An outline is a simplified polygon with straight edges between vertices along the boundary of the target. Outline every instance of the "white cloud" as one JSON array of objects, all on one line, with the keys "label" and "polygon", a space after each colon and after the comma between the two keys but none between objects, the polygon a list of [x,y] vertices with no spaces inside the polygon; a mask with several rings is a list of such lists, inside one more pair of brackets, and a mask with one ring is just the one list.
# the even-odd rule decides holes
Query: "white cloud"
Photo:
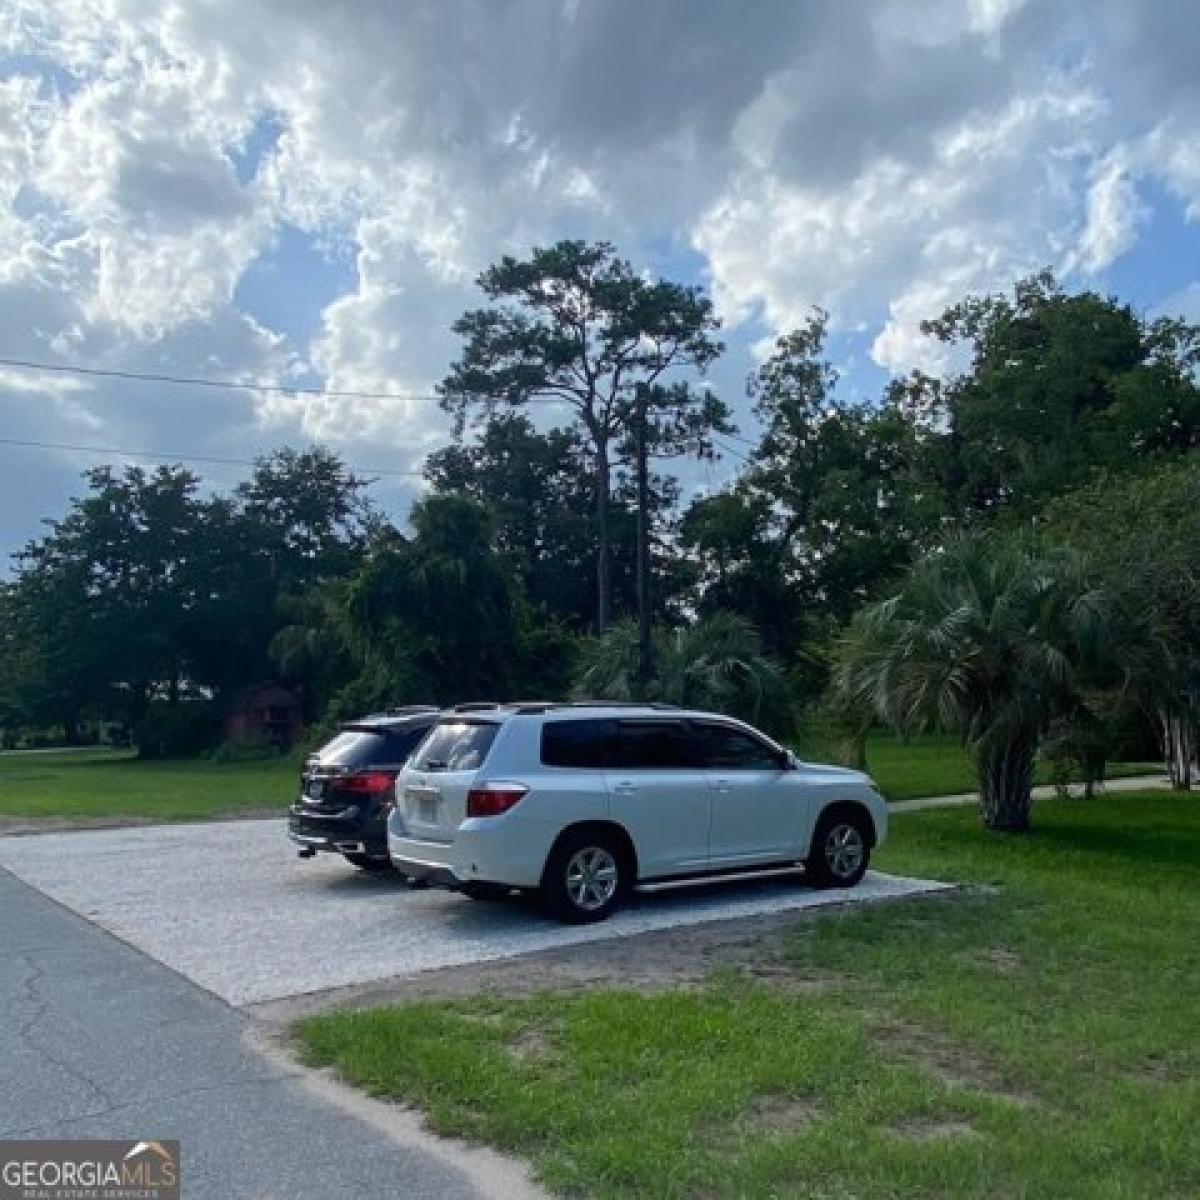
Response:
[{"label": "white cloud", "polygon": [[1129,167],[1127,153],[1123,147],[1118,147],[1095,166],[1086,195],[1086,218],[1079,240],[1076,257],[1080,270],[1090,274],[1103,270],[1130,248],[1136,240],[1138,224],[1148,215],[1137,197],[1136,182]]},{"label": "white cloud", "polygon": [[[751,163],[695,228],[695,243],[711,264],[718,303],[731,321],[744,320],[756,313],[775,332],[797,324],[813,303],[830,308],[836,322],[850,325],[863,313],[885,314],[872,353],[877,362],[896,371],[916,365],[932,371],[945,367],[941,349],[921,336],[918,324],[970,290],[993,287],[1062,257],[1077,215],[1075,180],[1089,152],[1089,128],[1102,110],[1091,94],[1051,80],[1040,95],[1015,97],[1003,111],[968,118],[945,129],[920,167],[883,157],[835,189],[784,183]],[[1055,147],[1052,154],[1039,154],[1046,144]]]},{"label": "white cloud", "polygon": [[[867,325],[875,361],[894,371],[948,365],[918,325],[967,290],[994,289],[1046,263],[1087,278],[1127,252],[1146,228],[1143,207],[1159,184],[1200,220],[1200,81],[1193,63],[1200,11],[1184,0],[1134,6],[1119,0],[989,0],[824,4],[763,0],[752,6],[641,1],[441,0],[273,0],[164,5],[141,0],[10,0],[0,20],[0,46],[22,56],[0,90],[0,342],[7,350],[115,365],[152,364],[262,378],[310,367],[333,388],[427,393],[456,351],[450,321],[478,298],[471,281],[489,260],[564,236],[608,237],[641,262],[696,263],[731,324],[751,323],[744,341],[781,331],[822,303],[845,330]],[[158,409],[116,389],[70,393],[79,410],[47,410],[45,424],[66,434],[95,420],[145,446],[184,432],[201,446],[231,435],[261,445],[288,437],[325,437],[366,454],[380,445],[407,467],[445,433],[434,406],[381,401],[331,403],[302,397],[227,398],[221,419],[171,426]],[[329,302],[311,337],[264,329],[234,306],[238,282],[286,221],[333,246],[357,267],[344,293]],[[279,288],[304,288],[282,263]]]}]

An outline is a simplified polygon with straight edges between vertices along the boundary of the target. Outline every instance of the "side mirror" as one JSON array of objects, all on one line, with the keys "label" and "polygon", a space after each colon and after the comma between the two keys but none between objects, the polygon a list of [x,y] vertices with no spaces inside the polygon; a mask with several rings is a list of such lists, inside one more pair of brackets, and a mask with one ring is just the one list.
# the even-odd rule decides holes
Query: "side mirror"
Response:
[{"label": "side mirror", "polygon": [[797,769],[799,765],[799,761],[796,755],[790,750],[784,750],[780,757],[780,769],[784,771],[789,771]]}]

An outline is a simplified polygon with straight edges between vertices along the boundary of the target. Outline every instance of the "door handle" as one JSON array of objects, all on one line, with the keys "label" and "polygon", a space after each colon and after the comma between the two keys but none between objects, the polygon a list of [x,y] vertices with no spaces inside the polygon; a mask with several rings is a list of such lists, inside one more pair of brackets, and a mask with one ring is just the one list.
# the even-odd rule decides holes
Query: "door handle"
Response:
[{"label": "door handle", "polygon": [[725,778],[718,778],[713,781],[716,791],[726,793],[731,791],[731,783],[729,779]]},{"label": "door handle", "polygon": [[631,794],[637,791],[636,783],[626,780],[617,782],[614,786],[614,791],[620,794]]}]

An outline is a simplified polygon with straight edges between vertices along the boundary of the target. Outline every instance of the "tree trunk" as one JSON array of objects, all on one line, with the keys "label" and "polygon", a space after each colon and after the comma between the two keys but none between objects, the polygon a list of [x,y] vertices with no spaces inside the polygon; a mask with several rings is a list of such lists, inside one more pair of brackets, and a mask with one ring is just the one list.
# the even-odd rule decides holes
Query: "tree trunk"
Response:
[{"label": "tree trunk", "polygon": [[856,731],[843,738],[840,744],[840,752],[843,765],[855,770],[866,771],[868,767],[866,753],[866,734]]},{"label": "tree trunk", "polygon": [[1004,745],[978,750],[976,758],[982,821],[987,828],[998,831],[1026,832],[1030,827],[1034,762],[1037,740],[1033,733],[1026,731]]},{"label": "tree trunk", "polygon": [[637,487],[637,589],[639,640],[639,662],[638,666],[639,686],[643,696],[647,695],[653,672],[652,658],[650,557],[649,534],[649,493],[647,447],[648,395],[644,385],[638,388],[637,426],[636,433],[637,448],[636,465]]},{"label": "tree trunk", "polygon": [[598,542],[597,565],[597,596],[596,617],[597,631],[603,633],[608,626],[610,617],[610,576],[608,522],[610,493],[610,476],[607,440],[600,439],[597,444],[596,477],[596,517]]},{"label": "tree trunk", "polygon": [[1196,750],[1191,724],[1184,713],[1164,711],[1159,712],[1162,749],[1168,775],[1173,789],[1186,792],[1191,789],[1193,764]]}]

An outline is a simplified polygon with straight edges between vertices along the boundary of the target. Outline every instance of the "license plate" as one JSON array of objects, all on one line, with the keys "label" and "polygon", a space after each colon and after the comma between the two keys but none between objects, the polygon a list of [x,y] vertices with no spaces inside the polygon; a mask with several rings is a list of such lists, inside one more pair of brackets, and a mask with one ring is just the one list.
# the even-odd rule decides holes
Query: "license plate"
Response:
[{"label": "license plate", "polygon": [[406,807],[412,819],[420,823],[429,824],[435,824],[437,820],[438,804],[438,795],[434,792],[409,787],[406,791]]}]

